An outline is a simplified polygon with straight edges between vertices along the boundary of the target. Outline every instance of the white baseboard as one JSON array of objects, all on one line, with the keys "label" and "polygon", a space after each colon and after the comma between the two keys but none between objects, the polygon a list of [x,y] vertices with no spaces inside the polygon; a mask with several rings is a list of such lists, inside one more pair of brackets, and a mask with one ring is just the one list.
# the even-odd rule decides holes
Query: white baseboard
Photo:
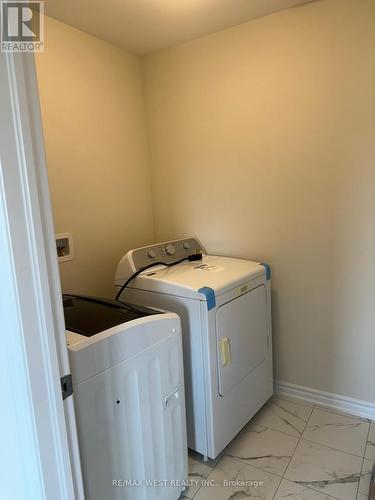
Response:
[{"label": "white baseboard", "polygon": [[375,420],[375,404],[373,403],[360,400],[336,394],[310,388],[276,380],[274,382],[275,394],[289,398],[319,405],[338,411],[343,412],[363,418]]}]

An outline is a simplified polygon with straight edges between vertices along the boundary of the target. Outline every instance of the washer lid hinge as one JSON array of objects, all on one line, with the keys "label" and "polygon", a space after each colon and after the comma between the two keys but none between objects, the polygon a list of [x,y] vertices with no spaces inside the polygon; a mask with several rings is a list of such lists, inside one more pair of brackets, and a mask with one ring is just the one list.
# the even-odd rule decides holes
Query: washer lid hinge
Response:
[{"label": "washer lid hinge", "polygon": [[62,399],[64,400],[73,394],[73,389],[72,378],[71,374],[68,374],[60,378],[61,387],[62,393]]}]

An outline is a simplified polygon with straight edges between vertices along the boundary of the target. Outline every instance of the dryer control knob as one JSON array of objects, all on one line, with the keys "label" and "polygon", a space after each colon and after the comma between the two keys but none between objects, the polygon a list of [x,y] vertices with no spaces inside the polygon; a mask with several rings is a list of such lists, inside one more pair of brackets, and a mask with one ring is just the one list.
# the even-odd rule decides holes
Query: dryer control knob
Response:
[{"label": "dryer control knob", "polygon": [[151,250],[147,251],[146,255],[150,258],[152,259],[156,257],[156,254],[154,250]]},{"label": "dryer control knob", "polygon": [[168,244],[167,246],[166,244],[165,251],[166,255],[167,255],[171,256],[175,254],[176,251],[174,246],[170,244]]},{"label": "dryer control knob", "polygon": [[183,243],[183,247],[185,250],[189,250],[191,247],[190,243],[188,241]]}]

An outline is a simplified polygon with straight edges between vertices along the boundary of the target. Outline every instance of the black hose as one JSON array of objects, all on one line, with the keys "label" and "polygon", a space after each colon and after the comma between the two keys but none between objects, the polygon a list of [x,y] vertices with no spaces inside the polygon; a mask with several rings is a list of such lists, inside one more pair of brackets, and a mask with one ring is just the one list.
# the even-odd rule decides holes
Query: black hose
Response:
[{"label": "black hose", "polygon": [[119,299],[122,293],[129,283],[136,277],[141,273],[146,270],[157,265],[162,265],[167,267],[171,267],[180,263],[187,260],[191,261],[196,260],[201,260],[202,258],[202,254],[200,253],[198,254],[193,254],[179,260],[171,263],[159,262],[154,262],[140,269],[127,279],[120,289],[115,298],[115,300],[119,301]]}]

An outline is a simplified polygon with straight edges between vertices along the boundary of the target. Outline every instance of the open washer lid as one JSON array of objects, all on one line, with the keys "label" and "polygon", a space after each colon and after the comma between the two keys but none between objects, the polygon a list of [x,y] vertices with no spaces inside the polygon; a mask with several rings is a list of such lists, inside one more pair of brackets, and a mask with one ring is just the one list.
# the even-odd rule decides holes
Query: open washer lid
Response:
[{"label": "open washer lid", "polygon": [[159,313],[157,311],[139,306],[134,306],[125,304],[115,301],[101,298],[63,294],[63,301],[66,330],[88,337],[92,336],[107,330],[113,327],[130,321]]},{"label": "open washer lid", "polygon": [[171,267],[157,266],[146,270],[128,284],[128,288],[138,289],[152,291],[201,300],[206,300],[199,290],[206,288],[212,289],[217,296],[258,277],[264,277],[266,280],[266,271],[263,265],[259,263],[251,261],[220,256],[204,255],[201,261],[186,261]]}]

